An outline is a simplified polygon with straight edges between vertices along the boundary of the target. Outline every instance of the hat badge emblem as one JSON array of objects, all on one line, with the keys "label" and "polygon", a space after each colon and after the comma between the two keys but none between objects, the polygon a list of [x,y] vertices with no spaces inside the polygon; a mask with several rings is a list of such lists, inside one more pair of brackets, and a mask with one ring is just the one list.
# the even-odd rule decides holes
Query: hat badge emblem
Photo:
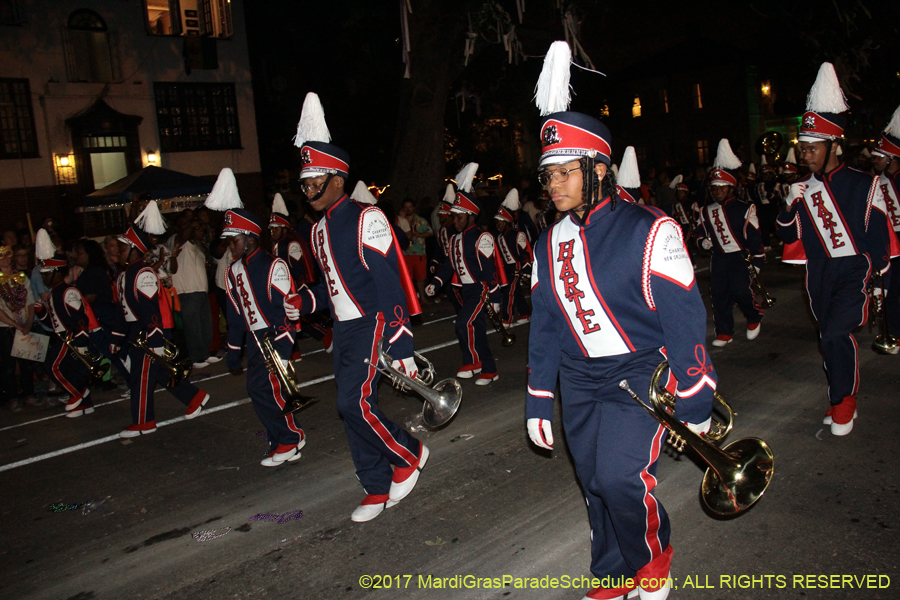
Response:
[{"label": "hat badge emblem", "polygon": [[228,226],[232,225],[232,216],[231,212],[227,212],[224,218],[224,224]]},{"label": "hat badge emblem", "polygon": [[309,150],[309,149],[304,148],[301,152],[301,163],[304,165],[310,164],[313,162],[312,161]]},{"label": "hat badge emblem", "polygon": [[544,129],[542,136],[542,142],[544,146],[546,146],[560,143],[562,140],[557,134],[557,129],[556,125],[550,125]]},{"label": "hat badge emblem", "polygon": [[804,117],[803,127],[807,129],[816,129],[816,122],[815,118],[811,115]]}]

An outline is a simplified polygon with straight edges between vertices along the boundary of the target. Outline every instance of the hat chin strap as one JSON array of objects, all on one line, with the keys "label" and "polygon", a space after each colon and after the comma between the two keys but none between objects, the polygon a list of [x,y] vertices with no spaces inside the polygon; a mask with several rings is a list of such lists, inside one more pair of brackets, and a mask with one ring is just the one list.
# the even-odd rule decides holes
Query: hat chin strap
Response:
[{"label": "hat chin strap", "polygon": [[322,185],[318,193],[312,198],[307,198],[307,202],[310,203],[318,201],[322,197],[326,191],[329,185],[335,174],[333,173],[329,173],[325,181]]},{"label": "hat chin strap", "polygon": [[[595,170],[596,162],[595,158],[590,156],[585,156],[579,159],[583,176],[582,199],[589,199],[577,207],[570,210],[574,217],[583,225],[591,209],[597,204],[602,190],[601,181]],[[611,204],[610,211],[615,210],[617,195],[615,191],[615,184],[612,185],[613,190],[611,194]],[[607,177],[611,177],[611,173],[607,172]],[[581,211],[583,213],[579,216],[577,211]]]}]

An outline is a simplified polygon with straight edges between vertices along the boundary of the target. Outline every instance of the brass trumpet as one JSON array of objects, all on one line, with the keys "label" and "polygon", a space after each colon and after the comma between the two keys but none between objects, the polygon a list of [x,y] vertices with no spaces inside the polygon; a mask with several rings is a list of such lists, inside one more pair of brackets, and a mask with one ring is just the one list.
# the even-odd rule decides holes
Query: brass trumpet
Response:
[{"label": "brass trumpet", "polygon": [[264,359],[268,371],[276,376],[287,400],[283,409],[279,415],[283,417],[307,407],[318,400],[314,397],[306,396],[301,393],[297,383],[296,374],[293,363],[287,361],[283,363],[272,342],[271,335],[266,333],[261,344],[254,332],[249,332],[256,343]]},{"label": "brass trumpet", "polygon": [[[872,276],[869,288],[869,294],[873,305],[872,320],[877,327],[878,333],[872,345],[872,349],[879,354],[893,355],[898,353],[898,340],[890,334],[888,327],[886,310],[884,304],[884,298],[883,275],[879,272],[875,272]],[[881,292],[876,294],[876,290]]]},{"label": "brass trumpet", "polygon": [[516,340],[515,334],[509,332],[504,325],[501,316],[494,311],[486,287],[483,292],[483,300],[485,307],[486,313],[495,330],[501,337],[501,345],[504,347],[512,346]]},{"label": "brass trumpet", "polygon": [[754,288],[754,295],[760,295],[762,298],[762,308],[770,308],[775,305],[777,299],[773,297],[770,297],[756,269],[752,264],[752,259],[749,253],[743,253],[743,257],[747,263],[748,271],[750,278],[752,287]]},{"label": "brass trumpet", "polygon": [[75,359],[83,365],[88,370],[89,374],[88,385],[99,382],[108,374],[111,365],[108,363],[102,364],[103,357],[94,354],[87,350],[83,353],[78,350],[73,341],[73,337],[72,332],[67,332],[67,334],[62,340]]},{"label": "brass trumpet", "polygon": [[164,345],[164,350],[162,355],[158,355],[148,346],[144,337],[144,331],[140,330],[136,337],[136,341],[131,341],[132,345],[146,354],[151,360],[156,362],[165,370],[169,372],[169,379],[166,385],[169,388],[174,388],[186,379],[190,374],[192,370],[192,363],[190,358],[182,358],[178,347],[172,342],[163,337]]},{"label": "brass trumpet", "polygon": [[704,438],[696,434],[674,416],[675,397],[659,385],[660,376],[668,367],[668,361],[663,361],[656,369],[651,378],[649,396],[652,408],[643,402],[630,388],[626,379],[620,382],[619,387],[631,395],[649,414],[669,431],[669,442],[679,451],[688,443],[708,466],[701,484],[700,494],[705,505],[714,514],[725,517],[738,515],[748,509],[761,498],[770,483],[774,470],[774,454],[766,442],[757,438],[746,438],[736,441],[721,449],[715,444],[727,435],[733,424],[733,411],[719,394],[715,394],[715,399],[722,404],[728,415],[727,426],[714,422],[714,426]]},{"label": "brass trumpet", "polygon": [[425,365],[422,375],[412,378],[392,366],[393,358],[383,349],[384,337],[378,341],[377,350],[378,358],[376,363],[372,363],[368,358],[364,359],[365,363],[373,367],[384,375],[390,378],[397,389],[407,392],[412,391],[423,397],[426,401],[423,407],[423,418],[425,425],[431,428],[438,428],[450,421],[456,413],[461,403],[463,392],[462,387],[458,380],[451,378],[442,380],[431,386],[435,373],[432,363],[418,353],[413,352],[415,360]]}]

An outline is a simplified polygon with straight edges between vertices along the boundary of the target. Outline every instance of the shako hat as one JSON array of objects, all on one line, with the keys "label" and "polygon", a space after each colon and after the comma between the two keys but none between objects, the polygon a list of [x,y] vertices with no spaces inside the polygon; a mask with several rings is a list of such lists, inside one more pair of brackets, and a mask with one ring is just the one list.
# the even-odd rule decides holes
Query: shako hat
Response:
[{"label": "shako hat", "polygon": [[801,130],[798,138],[800,142],[819,142],[843,137],[843,133],[846,120],[842,114],[849,109],[832,64],[825,61],[820,67],[816,80],[811,89],[807,98],[806,111],[802,117]]},{"label": "shako hat", "polygon": [[883,132],[876,147],[872,153],[878,155],[887,156],[893,158],[900,158],[900,106],[895,111],[889,123]]},{"label": "shako hat", "polygon": [[727,139],[722,138],[719,143],[716,157],[713,168],[710,173],[710,185],[715,186],[721,186],[728,185],[735,186],[737,182],[736,170],[740,168],[742,163],[733,152]]},{"label": "shako hat", "polygon": [[36,258],[40,261],[40,272],[47,272],[66,267],[68,263],[65,255],[57,252],[48,233],[45,229],[41,228],[36,234],[35,251]]},{"label": "shako hat", "polygon": [[783,169],[783,173],[791,173],[795,174],[798,173],[798,167],[796,161],[795,152],[793,146],[789,150],[784,162]]},{"label": "shako hat", "polygon": [[223,223],[224,227],[221,237],[227,237],[240,234],[244,234],[259,238],[262,230],[262,221],[255,215],[244,208],[238,192],[234,175],[231,169],[226,167],[221,170],[213,189],[206,199],[205,206],[212,210],[225,211]]},{"label": "shako hat", "polygon": [[472,162],[465,165],[455,178],[457,185],[456,200],[451,209],[450,213],[467,213],[477,216],[480,212],[480,204],[472,193],[472,186],[475,174],[477,173],[478,167],[477,163]]},{"label": "shako hat", "polygon": [[629,202],[638,203],[642,198],[640,189],[641,185],[640,176],[635,150],[633,146],[628,146],[624,151],[618,172],[617,183],[617,190],[620,198]]},{"label": "shako hat", "polygon": [[290,226],[289,213],[283,198],[280,193],[275,193],[273,200],[272,209],[268,226],[269,228],[280,227],[289,228]]},{"label": "shako hat", "polygon": [[301,149],[301,161],[302,165],[300,179],[319,177],[323,175],[332,174],[348,177],[350,157],[347,152],[331,143],[331,136],[324,118],[324,112],[318,96],[311,91],[305,98],[294,141],[295,146]]}]

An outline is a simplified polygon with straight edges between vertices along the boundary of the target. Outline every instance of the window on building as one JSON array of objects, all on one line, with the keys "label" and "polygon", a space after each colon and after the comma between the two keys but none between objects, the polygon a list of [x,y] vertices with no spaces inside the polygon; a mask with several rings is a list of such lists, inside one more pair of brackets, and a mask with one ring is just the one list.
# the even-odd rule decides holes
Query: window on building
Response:
[{"label": "window on building", "polygon": [[183,83],[154,83],[157,117],[161,152],[174,152],[241,148],[234,84],[222,83],[187,84]]},{"label": "window on building", "polygon": [[709,160],[709,149],[707,140],[699,140],[697,143],[697,159],[699,164],[708,164]]},{"label": "window on building", "polygon": [[38,157],[38,149],[29,83],[28,79],[14,79],[0,78],[0,137],[0,159],[33,158]]},{"label": "window on building", "polygon": [[147,31],[151,35],[176,36],[199,36],[221,38],[229,38],[233,36],[233,24],[230,0],[143,0]]},{"label": "window on building", "polygon": [[632,114],[633,118],[641,117],[641,107],[640,98],[637,96],[635,96],[634,101],[632,108]]},{"label": "window on building", "polygon": [[669,108],[667,94],[667,90],[663,89],[660,92],[660,103],[663,109],[663,113],[669,113]]},{"label": "window on building", "polygon": [[111,57],[110,42],[107,25],[100,15],[90,10],[82,9],[72,12],[64,30],[67,62],[68,80],[74,82],[94,82],[107,83],[113,81],[113,67]]},{"label": "window on building", "polygon": [[703,107],[700,84],[698,83],[693,85],[693,107],[699,109]]},{"label": "window on building", "polygon": [[17,25],[22,23],[23,19],[18,4],[19,4],[18,0],[0,0],[0,25]]}]

